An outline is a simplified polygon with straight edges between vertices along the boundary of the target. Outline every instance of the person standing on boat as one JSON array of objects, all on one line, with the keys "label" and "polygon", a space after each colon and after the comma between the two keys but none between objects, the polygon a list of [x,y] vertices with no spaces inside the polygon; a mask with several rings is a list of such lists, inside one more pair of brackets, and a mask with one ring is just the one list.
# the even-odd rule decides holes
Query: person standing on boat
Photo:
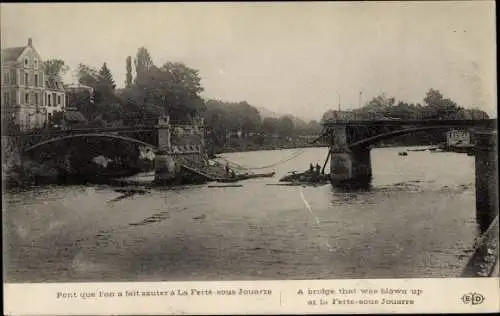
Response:
[{"label": "person standing on boat", "polygon": [[229,174],[230,170],[229,163],[227,162],[225,167],[226,175],[227,177]]},{"label": "person standing on boat", "polygon": [[314,172],[314,167],[312,163],[310,163],[309,171],[312,172]]},{"label": "person standing on boat", "polygon": [[316,174],[319,175],[320,175],[321,167],[317,162],[316,164]]}]

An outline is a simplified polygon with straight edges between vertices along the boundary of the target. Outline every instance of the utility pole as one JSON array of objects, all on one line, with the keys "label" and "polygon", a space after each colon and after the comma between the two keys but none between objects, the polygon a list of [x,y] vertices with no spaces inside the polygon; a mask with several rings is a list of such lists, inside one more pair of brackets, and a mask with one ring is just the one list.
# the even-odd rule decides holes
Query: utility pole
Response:
[{"label": "utility pole", "polygon": [[363,93],[361,90],[359,93],[359,97],[358,104],[359,108],[361,108],[362,99],[362,95]]},{"label": "utility pole", "polygon": [[341,93],[338,93],[338,110],[340,113],[341,109],[340,94]]}]

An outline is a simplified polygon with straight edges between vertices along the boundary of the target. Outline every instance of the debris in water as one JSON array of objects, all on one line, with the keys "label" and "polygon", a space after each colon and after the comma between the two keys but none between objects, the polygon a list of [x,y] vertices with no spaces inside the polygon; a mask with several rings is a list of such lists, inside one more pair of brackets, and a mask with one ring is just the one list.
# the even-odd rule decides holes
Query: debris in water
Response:
[{"label": "debris in water", "polygon": [[244,185],[239,184],[236,184],[232,185],[209,185],[208,188],[218,188],[233,187],[241,187]]}]

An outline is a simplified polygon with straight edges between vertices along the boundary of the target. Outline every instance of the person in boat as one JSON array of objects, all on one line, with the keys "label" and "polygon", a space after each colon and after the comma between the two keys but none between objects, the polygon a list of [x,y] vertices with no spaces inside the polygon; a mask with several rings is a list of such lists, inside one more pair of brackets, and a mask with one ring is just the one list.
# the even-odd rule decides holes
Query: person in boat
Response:
[{"label": "person in boat", "polygon": [[229,175],[230,170],[229,163],[226,163],[225,169],[226,173],[226,175]]},{"label": "person in boat", "polygon": [[312,163],[310,163],[309,171],[312,172],[314,172],[314,167]]},{"label": "person in boat", "polygon": [[317,163],[315,167],[316,169],[316,174],[319,175],[320,175],[321,167],[318,163]]},{"label": "person in boat", "polygon": [[231,170],[231,178],[235,178],[236,176],[234,170]]}]

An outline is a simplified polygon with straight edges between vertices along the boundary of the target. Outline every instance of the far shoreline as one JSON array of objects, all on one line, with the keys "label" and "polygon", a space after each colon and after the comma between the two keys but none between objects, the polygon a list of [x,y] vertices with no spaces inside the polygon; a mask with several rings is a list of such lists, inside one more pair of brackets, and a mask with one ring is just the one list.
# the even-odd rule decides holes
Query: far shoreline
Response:
[{"label": "far shoreline", "polygon": [[[282,146],[270,147],[250,148],[244,149],[226,148],[214,154],[215,158],[219,155],[223,154],[240,153],[250,152],[265,151],[279,150],[296,149],[320,148],[329,148],[328,144],[319,146]],[[429,147],[438,146],[434,144],[410,145],[398,144],[390,145],[381,145],[373,146],[372,149],[381,148],[406,148],[425,147]]]}]

